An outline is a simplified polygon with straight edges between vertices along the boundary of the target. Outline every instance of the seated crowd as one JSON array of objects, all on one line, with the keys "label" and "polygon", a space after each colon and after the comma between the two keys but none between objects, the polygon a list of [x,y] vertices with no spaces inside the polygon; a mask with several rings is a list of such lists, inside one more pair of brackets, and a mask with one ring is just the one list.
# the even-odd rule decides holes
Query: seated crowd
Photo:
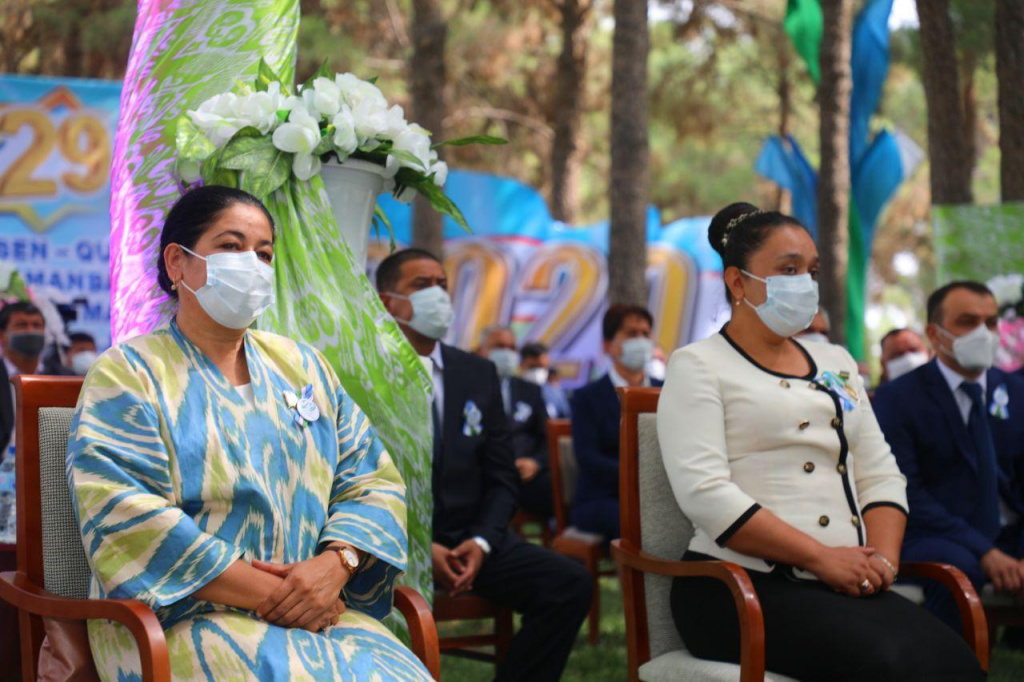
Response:
[{"label": "seated crowd", "polygon": [[[641,306],[612,305],[601,323],[607,370],[567,395],[545,346],[519,343],[507,325],[485,329],[473,354],[442,343],[454,318],[445,270],[436,255],[415,248],[394,252],[376,268],[377,294],[431,375],[433,569],[437,599],[472,594],[522,614],[518,630],[495,673],[498,680],[558,680],[593,599],[591,577],[579,562],[519,537],[509,526],[519,510],[547,525],[555,511],[546,431],[549,418],[571,418],[573,447],[579,470],[571,511],[572,525],[608,543],[619,536],[620,387],[662,387],[656,422],[664,465],[676,502],[697,530],[681,561],[724,560],[747,569],[764,611],[767,670],[805,680],[977,680],[985,676],[959,631],[959,617],[949,594],[928,584],[921,607],[890,590],[905,560],[945,562],[962,569],[974,585],[1024,597],[1024,419],[1024,377],[993,368],[997,307],[991,291],[975,282],[954,282],[932,293],[927,306],[926,340],[912,329],[894,329],[881,340],[881,384],[872,402],[861,366],[829,337],[829,318],[818,311],[818,249],[799,220],[747,204],[732,204],[714,216],[707,237],[720,256],[731,319],[718,333],[665,355],[653,342],[655,319]],[[261,202],[240,190],[208,186],[185,193],[167,215],[160,240],[159,283],[179,306],[170,327],[126,342],[97,356],[92,337],[73,334],[52,368],[43,366],[44,317],[31,303],[10,304],[0,312],[0,343],[5,374],[86,374],[67,452],[73,500],[93,577],[90,595],[140,600],[154,609],[166,633],[174,677],[217,679],[322,679],[343,668],[352,679],[430,679],[425,667],[380,620],[390,612],[395,582],[407,565],[406,488],[391,457],[324,357],[314,347],[251,327],[273,300],[275,227]],[[739,624],[729,588],[709,578],[675,578],[670,604],[678,634],[694,657],[734,663],[740,660]],[[88,638],[102,679],[138,678],[132,640],[110,621],[90,621]],[[0,390],[0,440],[13,442],[13,397]]]}]

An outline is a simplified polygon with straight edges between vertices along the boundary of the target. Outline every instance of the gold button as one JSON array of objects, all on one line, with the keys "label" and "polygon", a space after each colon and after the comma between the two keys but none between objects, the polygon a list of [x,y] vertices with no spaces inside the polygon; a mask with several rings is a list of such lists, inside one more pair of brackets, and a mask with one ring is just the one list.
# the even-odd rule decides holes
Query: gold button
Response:
[{"label": "gold button", "polygon": [[821,515],[823,516],[820,516],[818,521],[820,526],[825,527],[829,525],[830,521],[829,517],[825,515]]},{"label": "gold button", "polygon": [[861,521],[859,517],[855,515],[851,517],[851,522],[855,527],[859,528],[861,525]]},{"label": "gold button", "polygon": [[831,421],[831,427],[838,430],[842,425],[842,421],[839,417],[834,417]]},{"label": "gold button", "polygon": [[839,463],[836,468],[838,472],[842,475],[846,475],[847,471],[847,468],[845,464]]},{"label": "gold button", "polygon": [[815,470],[815,466],[813,462],[806,462],[803,466],[803,470],[807,473],[811,473]]},{"label": "gold button", "polygon": [[783,388],[790,388],[790,384],[787,380],[784,379],[780,380],[779,385]]}]

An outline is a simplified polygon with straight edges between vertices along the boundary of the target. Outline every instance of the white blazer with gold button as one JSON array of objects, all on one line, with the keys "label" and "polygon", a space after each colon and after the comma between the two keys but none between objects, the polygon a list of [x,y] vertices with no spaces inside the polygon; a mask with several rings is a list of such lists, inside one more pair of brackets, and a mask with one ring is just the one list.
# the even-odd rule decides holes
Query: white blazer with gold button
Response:
[{"label": "white blazer with gold button", "polygon": [[[671,356],[657,414],[658,434],[667,475],[679,506],[697,529],[688,549],[767,573],[773,567],[765,560],[729,550],[724,543],[760,508],[768,509],[782,520],[828,546],[853,546],[866,544],[862,513],[875,506],[890,505],[907,512],[906,482],[877,423],[853,358],[840,346],[810,342],[801,344],[813,368],[805,378],[783,375],[759,366],[723,332],[678,350]],[[813,573],[795,570],[797,577],[814,579]]]}]

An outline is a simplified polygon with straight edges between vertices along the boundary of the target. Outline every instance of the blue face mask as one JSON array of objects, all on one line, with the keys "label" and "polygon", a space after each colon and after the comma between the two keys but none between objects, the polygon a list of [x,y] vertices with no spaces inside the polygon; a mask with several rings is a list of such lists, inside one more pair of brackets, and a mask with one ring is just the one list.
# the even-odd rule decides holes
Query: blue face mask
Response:
[{"label": "blue face mask", "polygon": [[761,278],[746,271],[741,270],[747,277],[766,283],[766,301],[757,307],[744,298],[745,303],[756,311],[761,320],[772,331],[782,337],[790,337],[808,328],[813,320],[819,308],[819,295],[818,284],[809,273],[796,275]]}]

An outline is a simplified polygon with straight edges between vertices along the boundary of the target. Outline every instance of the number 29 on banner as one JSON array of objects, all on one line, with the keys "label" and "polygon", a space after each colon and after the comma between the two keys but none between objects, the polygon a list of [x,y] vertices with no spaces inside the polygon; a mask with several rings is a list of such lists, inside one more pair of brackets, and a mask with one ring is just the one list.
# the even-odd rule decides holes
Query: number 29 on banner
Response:
[{"label": "number 29 on banner", "polygon": [[[9,140],[27,128],[31,135],[31,142],[17,157],[0,166],[0,199],[28,197],[50,198],[58,195],[58,183],[75,192],[86,194],[102,189],[109,181],[111,154],[110,138],[106,125],[100,120],[87,112],[73,112],[60,121],[37,109],[25,108],[0,108],[0,139]],[[60,159],[55,163],[47,163],[56,147]]]}]

